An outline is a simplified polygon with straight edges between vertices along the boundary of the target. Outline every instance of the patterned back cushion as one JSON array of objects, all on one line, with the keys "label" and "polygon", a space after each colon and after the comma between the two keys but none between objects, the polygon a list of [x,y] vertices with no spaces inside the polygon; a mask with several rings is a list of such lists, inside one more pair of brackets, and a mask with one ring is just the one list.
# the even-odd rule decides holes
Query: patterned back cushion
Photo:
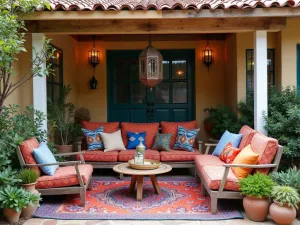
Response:
[{"label": "patterned back cushion", "polygon": [[243,136],[239,146],[240,149],[242,149],[251,143],[253,136],[257,133],[259,132],[246,125],[245,125],[240,129],[239,134],[242,134]]},{"label": "patterned back cushion", "polygon": [[146,132],[146,138],[145,143],[146,147],[150,149],[152,146],[153,145],[156,134],[158,132],[159,128],[159,123],[135,123],[123,122],[121,126],[122,128],[122,136],[124,144],[126,147],[128,145],[128,141],[127,132],[138,132],[138,133],[142,132]]},{"label": "patterned back cushion", "polygon": [[153,145],[152,149],[157,150],[161,150],[168,151],[169,153],[170,149],[170,145],[172,134],[163,134],[157,133],[156,136],[155,141]]},{"label": "patterned back cushion", "polygon": [[199,131],[199,129],[187,130],[186,128],[179,126],[178,127],[178,131],[176,141],[174,145],[173,149],[177,149],[186,150],[190,152],[194,152],[193,145],[194,147],[195,140],[197,135]]},{"label": "patterned back cushion", "polygon": [[136,148],[140,143],[141,141],[144,146],[145,146],[146,132],[139,133],[135,132],[128,132],[127,130],[128,142],[127,149],[136,149]]},{"label": "patterned back cushion", "polygon": [[103,126],[100,127],[94,130],[89,130],[82,128],[83,134],[84,132],[85,139],[87,146],[87,150],[91,150],[104,149],[104,145],[102,141],[100,133],[104,131]]},{"label": "patterned back cushion", "polygon": [[233,147],[231,142],[229,142],[222,151],[219,157],[221,160],[228,164],[232,164],[232,163],[238,154],[240,153],[241,149],[234,147]]},{"label": "patterned back cushion", "polygon": [[[104,132],[108,133],[112,133],[118,130],[120,125],[119,122],[94,122],[82,121],[81,124],[82,124],[82,128],[89,130],[94,130],[102,126],[103,126]],[[82,148],[83,150],[87,149],[86,140],[85,142],[84,137],[82,143]]]},{"label": "patterned back cushion", "polygon": [[179,126],[183,127],[187,129],[196,129],[197,127],[197,121],[181,122],[168,122],[162,121],[161,123],[162,133],[165,134],[172,134],[170,146],[172,149],[174,145],[176,140],[178,127]]},{"label": "patterned back cushion", "polygon": [[[277,140],[273,138],[267,137],[265,135],[258,133],[256,134],[255,134],[251,142],[251,147],[254,152],[258,154],[259,154],[258,163],[259,164],[271,164],[276,154],[278,146],[278,142]],[[257,169],[253,171],[256,172],[260,172],[265,174],[269,174],[268,173],[270,169]]]},{"label": "patterned back cushion", "polygon": [[[34,149],[38,148],[40,144],[39,143],[35,137],[29,139],[24,141],[19,147],[23,156],[24,160],[26,164],[37,164],[37,163],[33,155],[33,153]],[[36,166],[37,167],[31,167],[31,169],[32,169],[38,173],[40,175],[41,173],[40,168]]]}]

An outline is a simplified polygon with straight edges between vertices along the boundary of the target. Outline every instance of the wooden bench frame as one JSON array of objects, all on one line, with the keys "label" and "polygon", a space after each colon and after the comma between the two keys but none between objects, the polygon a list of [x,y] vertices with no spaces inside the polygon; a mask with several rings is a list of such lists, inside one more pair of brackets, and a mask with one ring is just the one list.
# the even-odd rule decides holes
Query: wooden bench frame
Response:
[{"label": "wooden bench frame", "polygon": [[[196,173],[199,178],[200,178],[201,182],[201,192],[204,197],[207,191],[211,198],[211,206],[212,214],[215,214],[217,211],[217,205],[218,199],[242,199],[243,197],[239,191],[230,191],[224,190],[224,188],[230,168],[234,167],[251,168],[255,169],[264,168],[271,168],[270,172],[276,172],[278,169],[281,158],[283,151],[283,146],[279,145],[275,156],[272,164],[251,165],[247,164],[225,164],[223,165],[225,168],[224,172],[220,186],[218,190],[212,190],[205,181],[201,174],[200,173],[196,167]],[[216,144],[207,143],[205,144],[206,148],[205,155],[207,155],[212,147],[214,147],[218,145]]]},{"label": "wooden bench frame", "polygon": [[81,152],[76,152],[70,153],[56,154],[53,156],[58,156],[69,157],[75,155],[80,155],[80,160],[78,161],[73,161],[61,162],[46,164],[26,164],[20,149],[18,146],[17,151],[17,155],[22,169],[23,168],[29,168],[37,166],[37,167],[48,166],[56,165],[61,166],[74,166],[79,183],[79,185],[77,186],[61,187],[49,188],[41,189],[37,189],[41,194],[42,195],[56,195],[75,194],[79,194],[83,205],[85,205],[86,201],[86,190],[92,190],[92,176],[84,183],[78,167],[78,165],[83,164],[85,164],[84,157],[81,155],[85,153]]}]

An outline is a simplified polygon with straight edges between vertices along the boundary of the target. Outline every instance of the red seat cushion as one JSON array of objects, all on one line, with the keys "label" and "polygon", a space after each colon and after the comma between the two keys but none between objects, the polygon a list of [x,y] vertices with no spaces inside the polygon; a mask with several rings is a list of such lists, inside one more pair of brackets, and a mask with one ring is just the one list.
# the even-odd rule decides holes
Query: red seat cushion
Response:
[{"label": "red seat cushion", "polygon": [[[258,154],[259,154],[258,162],[257,164],[271,164],[276,154],[278,147],[278,142],[276,139],[268,137],[262,134],[258,133],[256,134],[255,134],[251,142],[251,147],[253,151],[254,152]],[[258,172],[266,174],[268,174],[268,173],[270,169],[257,169],[253,171],[256,172]]]},{"label": "red seat cushion", "polygon": [[[133,159],[135,154],[135,150],[127,150],[123,151],[120,151],[118,157],[118,161],[121,162],[127,162],[129,160]],[[145,149],[145,159],[149,159],[156,160],[160,161],[160,155],[158,151],[156,150],[147,149],[146,151]]]},{"label": "red seat cushion", "polygon": [[199,167],[212,165],[217,166],[223,166],[225,164],[218,156],[210,155],[197,155],[199,156],[195,156],[195,162],[198,168]]},{"label": "red seat cushion", "polygon": [[[24,141],[25,142],[21,143],[19,147],[23,156],[24,160],[26,164],[37,164],[37,163],[33,155],[33,150],[39,147],[40,144],[39,144],[38,140],[34,137],[33,137],[29,139]],[[40,168],[36,166],[30,168],[35,171],[40,175],[41,173]]]},{"label": "red seat cushion", "polygon": [[[77,185],[79,185],[79,181],[77,176],[76,171],[74,166],[68,166],[64,167],[59,167],[56,171],[54,175],[52,176],[45,175],[38,178],[36,186],[37,189],[55,188],[62,187],[67,187]],[[87,164],[83,164],[78,166],[81,175],[84,183],[86,183],[92,175],[93,169],[92,165]]]},{"label": "red seat cushion", "polygon": [[163,151],[160,152],[160,157],[162,162],[173,161],[171,162],[186,161],[194,161],[195,157],[195,156],[200,155],[200,152],[196,149],[194,149],[194,152],[190,152],[181,150],[175,150],[171,149],[169,152]]},{"label": "red seat cushion", "polygon": [[251,143],[253,136],[257,133],[259,132],[246,125],[245,125],[240,129],[239,134],[242,134],[243,135],[239,146],[239,150],[240,148],[241,150]]},{"label": "red seat cushion", "polygon": [[[102,150],[96,150],[92,151],[82,151],[84,152],[83,157],[85,161],[90,162],[117,162],[118,158],[118,151],[113,151],[105,152]],[[78,155],[77,154],[77,159],[80,160],[80,156]]]},{"label": "red seat cushion", "polygon": [[128,144],[128,137],[126,132],[128,131],[131,132],[146,132],[145,144],[148,149],[151,149],[153,145],[155,138],[157,132],[158,134],[159,128],[159,123],[133,123],[123,122],[121,126],[122,128],[122,136],[124,145],[125,145],[126,148]]},{"label": "red seat cushion", "polygon": [[187,129],[196,129],[197,127],[197,123],[196,121],[182,122],[168,122],[162,121],[161,124],[162,133],[165,134],[172,134],[170,145],[171,148],[175,147],[174,146],[177,135],[177,132],[178,126],[181,126]]}]

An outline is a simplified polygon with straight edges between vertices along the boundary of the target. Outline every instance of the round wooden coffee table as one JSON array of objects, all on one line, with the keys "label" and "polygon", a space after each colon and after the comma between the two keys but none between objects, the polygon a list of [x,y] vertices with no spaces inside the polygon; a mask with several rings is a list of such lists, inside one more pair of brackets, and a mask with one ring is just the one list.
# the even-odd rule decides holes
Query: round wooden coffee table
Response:
[{"label": "round wooden coffee table", "polygon": [[164,164],[160,164],[160,167],[156,169],[150,170],[140,170],[132,169],[129,165],[128,163],[123,163],[117,165],[113,167],[113,170],[118,173],[130,175],[132,176],[129,190],[131,191],[129,192],[134,192],[135,188],[136,185],[137,187],[137,201],[141,201],[142,200],[143,186],[143,182],[144,176],[149,176],[153,186],[156,194],[160,194],[161,190],[158,184],[156,177],[156,175],[165,173],[169,172],[173,169],[170,165]]}]

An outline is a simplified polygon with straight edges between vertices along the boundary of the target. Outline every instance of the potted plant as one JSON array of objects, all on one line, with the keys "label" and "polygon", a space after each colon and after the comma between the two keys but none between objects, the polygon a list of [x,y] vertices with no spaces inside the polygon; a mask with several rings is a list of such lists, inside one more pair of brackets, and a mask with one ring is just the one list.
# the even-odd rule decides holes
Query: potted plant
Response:
[{"label": "potted plant", "polygon": [[39,176],[36,171],[29,169],[21,169],[17,177],[21,180],[21,185],[25,190],[35,194],[39,194],[39,193],[35,188],[36,183]]},{"label": "potted plant", "polygon": [[76,109],[74,115],[75,122],[81,124],[82,121],[90,121],[91,117],[90,112],[87,108],[83,107],[79,107],[81,108]]},{"label": "potted plant", "polygon": [[77,142],[79,137],[81,137],[81,129],[80,131],[81,126],[77,123],[76,124],[74,120],[74,116],[75,106],[71,103],[66,101],[66,99],[69,94],[72,88],[68,85],[63,87],[63,92],[62,96],[55,101],[54,102],[48,101],[48,120],[50,124],[55,131],[56,147],[59,152],[64,153],[68,153],[73,151],[73,145]]},{"label": "potted plant", "polygon": [[270,177],[266,175],[260,173],[256,173],[245,178],[239,180],[240,189],[242,194],[246,196],[243,199],[243,206],[245,210],[247,216],[250,220],[259,222],[263,221],[267,218],[269,206],[270,204],[269,197],[272,191],[274,183]]},{"label": "potted plant", "polygon": [[24,208],[28,203],[27,199],[23,196],[25,195],[25,190],[20,188],[8,186],[0,190],[0,207],[3,208],[3,213],[6,219],[9,223],[14,223],[19,221],[20,216],[22,208]]},{"label": "potted plant", "polygon": [[28,203],[22,210],[21,217],[25,218],[26,219],[31,218],[33,214],[36,210],[39,205],[39,203],[41,199],[40,194],[36,194],[27,191],[24,197]]},{"label": "potted plant", "polygon": [[296,209],[298,208],[298,204],[300,201],[299,195],[297,191],[293,188],[288,186],[281,186],[277,185],[279,186],[274,186],[272,191],[271,196],[274,201],[271,205],[270,208],[270,214],[272,218],[276,223],[276,224],[283,225],[288,225],[292,223],[296,217]]}]

